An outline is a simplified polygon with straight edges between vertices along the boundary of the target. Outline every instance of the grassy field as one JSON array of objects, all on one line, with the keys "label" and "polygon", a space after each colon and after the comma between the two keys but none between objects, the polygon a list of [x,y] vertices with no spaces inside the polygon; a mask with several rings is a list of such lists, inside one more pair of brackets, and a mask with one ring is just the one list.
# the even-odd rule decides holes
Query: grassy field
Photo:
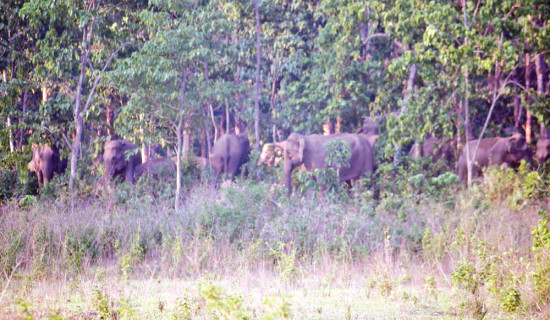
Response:
[{"label": "grassy field", "polygon": [[301,196],[286,197],[285,190],[267,183],[248,181],[217,188],[207,181],[198,181],[187,188],[183,208],[176,213],[172,207],[172,187],[157,184],[119,185],[116,190],[98,186],[86,197],[72,202],[62,192],[55,197],[44,195],[12,202],[1,208],[0,225],[0,313],[2,319],[393,319],[473,318],[502,319],[547,318],[550,313],[550,234],[548,230],[548,190],[542,176],[530,173],[495,170],[487,173],[484,183],[466,191],[455,183],[416,177],[402,188],[402,193],[373,193],[364,189],[332,194],[311,193]]}]

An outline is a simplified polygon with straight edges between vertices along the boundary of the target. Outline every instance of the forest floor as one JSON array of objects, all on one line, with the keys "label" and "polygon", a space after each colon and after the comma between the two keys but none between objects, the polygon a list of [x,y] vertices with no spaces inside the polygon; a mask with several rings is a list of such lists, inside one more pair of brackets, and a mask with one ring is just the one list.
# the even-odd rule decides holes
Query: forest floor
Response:
[{"label": "forest floor", "polygon": [[[337,263],[331,267],[339,270],[298,271],[294,281],[284,280],[272,271],[252,272],[233,270],[234,274],[217,275],[208,274],[198,278],[179,279],[158,277],[154,276],[154,266],[150,278],[139,280],[125,280],[115,275],[100,275],[87,280],[49,279],[30,283],[20,279],[11,284],[2,307],[2,319],[59,319],[96,319],[106,315],[113,319],[285,319],[431,319],[435,318],[452,319],[464,317],[453,301],[453,292],[450,286],[443,283],[437,284],[437,293],[426,287],[423,270],[402,269],[402,275],[380,276],[381,270],[373,270],[368,267],[340,268]],[[499,314],[487,314],[486,318],[499,318]]]}]

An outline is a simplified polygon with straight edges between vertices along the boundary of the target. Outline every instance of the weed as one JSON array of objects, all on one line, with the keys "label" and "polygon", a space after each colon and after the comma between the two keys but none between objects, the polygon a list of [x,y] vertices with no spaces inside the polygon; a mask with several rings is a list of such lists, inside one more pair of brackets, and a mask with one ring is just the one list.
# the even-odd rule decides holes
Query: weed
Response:
[{"label": "weed", "polygon": [[142,260],[145,254],[146,250],[146,246],[140,234],[141,229],[139,227],[135,234],[133,242],[132,242],[128,253],[124,255],[120,258],[120,269],[123,275],[123,278],[127,280],[137,264]]},{"label": "weed", "polygon": [[287,244],[279,241],[275,247],[271,247],[270,251],[276,260],[281,279],[285,281],[293,280],[297,274],[296,263],[296,250],[292,242]]},{"label": "weed", "polygon": [[98,318],[103,320],[112,319],[118,319],[118,314],[113,307],[113,303],[109,297],[105,294],[98,288],[93,289],[92,305],[93,309],[97,315]]},{"label": "weed", "polygon": [[204,285],[200,284],[199,289],[200,294],[206,301],[207,307],[214,312],[216,316],[222,319],[252,319],[250,312],[244,305],[244,301],[242,297],[234,294],[226,295],[220,287],[209,284]]}]

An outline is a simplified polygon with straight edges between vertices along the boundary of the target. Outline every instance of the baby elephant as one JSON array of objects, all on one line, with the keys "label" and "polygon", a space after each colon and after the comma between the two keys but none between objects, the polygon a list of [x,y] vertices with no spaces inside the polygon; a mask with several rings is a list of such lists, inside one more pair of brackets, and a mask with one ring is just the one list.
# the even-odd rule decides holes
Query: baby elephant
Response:
[{"label": "baby elephant", "polygon": [[167,158],[157,158],[146,162],[137,166],[135,172],[136,177],[146,176],[155,179],[166,179],[171,177],[175,177],[176,168],[176,164],[171,160]]},{"label": "baby elephant", "polygon": [[[141,163],[141,155],[136,145],[124,140],[114,140],[106,142],[103,155],[103,159],[105,166],[105,175],[108,180],[112,180],[119,175],[124,177],[126,182],[134,183],[134,175],[136,167]],[[128,155],[131,151],[136,153]]]},{"label": "baby elephant", "polygon": [[53,178],[54,173],[62,174],[65,170],[67,166],[67,159],[62,159],[61,161],[59,151],[54,143],[52,146],[48,145],[33,146],[32,159],[28,164],[28,169],[31,171],[36,173],[40,187],[44,185]]},{"label": "baby elephant", "polygon": [[[473,168],[472,177],[479,177],[482,173],[481,169],[493,165],[500,165],[504,164],[512,166],[517,164],[522,160],[531,161],[532,152],[523,135],[518,133],[508,137],[502,137],[486,138],[481,140],[475,159],[473,159]],[[466,147],[464,147],[458,162],[458,174],[462,182],[467,182],[467,176]],[[470,148],[471,157],[472,156],[478,140],[473,140],[468,143]]]},{"label": "baby elephant", "polygon": [[226,134],[219,138],[212,148],[212,154],[210,159],[210,163],[215,175],[218,176],[224,173],[231,179],[235,176],[239,174],[242,165],[248,161],[248,155],[250,151],[250,145],[249,140],[246,134]]},{"label": "baby elephant", "polygon": [[537,141],[536,148],[536,152],[535,156],[539,163],[543,164],[544,163],[550,158],[550,138],[542,138]]}]

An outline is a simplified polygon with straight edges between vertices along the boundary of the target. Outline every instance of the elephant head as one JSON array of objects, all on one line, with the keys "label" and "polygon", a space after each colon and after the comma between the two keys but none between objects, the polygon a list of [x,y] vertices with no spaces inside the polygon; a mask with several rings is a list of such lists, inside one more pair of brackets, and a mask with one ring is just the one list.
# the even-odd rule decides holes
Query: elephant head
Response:
[{"label": "elephant head", "polygon": [[291,174],[294,168],[303,164],[308,172],[317,169],[325,169],[327,166],[325,160],[327,152],[327,143],[333,140],[340,140],[349,144],[351,148],[351,157],[349,160],[349,166],[343,166],[338,169],[338,175],[341,181],[345,181],[349,182],[362,177],[366,173],[372,174],[374,170],[374,157],[372,149],[366,140],[358,134],[352,134],[348,133],[329,135],[310,135],[306,136],[296,133],[292,133],[288,138],[286,142],[286,147],[284,151],[284,181],[290,195],[291,192]]},{"label": "elephant head", "polygon": [[[531,161],[532,153],[523,135],[517,133],[509,137],[498,137],[481,139],[478,144],[478,140],[473,140],[468,143],[470,154],[474,154],[477,144],[479,147],[472,162],[474,164],[472,174],[473,177],[481,176],[482,173],[481,168],[495,165],[503,165],[515,166],[522,160]],[[458,173],[461,181],[466,182],[467,174],[467,150],[465,146],[458,161]]]},{"label": "elephant head", "polygon": [[243,164],[248,161],[248,155],[250,151],[250,145],[249,140],[246,134],[242,133],[243,134],[225,134],[218,139],[212,148],[212,153],[210,157],[210,164],[216,176],[220,176],[224,172],[230,180],[236,175],[238,175]]},{"label": "elephant head", "polygon": [[[124,176],[126,182],[134,182],[134,173],[135,169],[141,162],[141,155],[139,152],[138,148],[135,144],[122,140],[114,140],[106,142],[103,155],[103,159],[105,166],[105,175],[107,179],[111,180],[119,175]],[[131,155],[127,155],[128,151],[136,152]]]},{"label": "elephant head", "polygon": [[523,160],[530,161],[532,157],[532,152],[529,146],[526,142],[525,138],[522,134],[516,133],[510,137],[506,138],[506,144],[505,149],[506,155],[504,158],[504,162],[511,164],[516,164]]},{"label": "elephant head", "polygon": [[33,146],[32,158],[27,167],[31,171],[36,173],[38,180],[40,186],[44,185],[53,178],[54,173],[62,174],[67,166],[67,159],[61,160],[59,151],[55,143],[51,145],[45,145]]}]

